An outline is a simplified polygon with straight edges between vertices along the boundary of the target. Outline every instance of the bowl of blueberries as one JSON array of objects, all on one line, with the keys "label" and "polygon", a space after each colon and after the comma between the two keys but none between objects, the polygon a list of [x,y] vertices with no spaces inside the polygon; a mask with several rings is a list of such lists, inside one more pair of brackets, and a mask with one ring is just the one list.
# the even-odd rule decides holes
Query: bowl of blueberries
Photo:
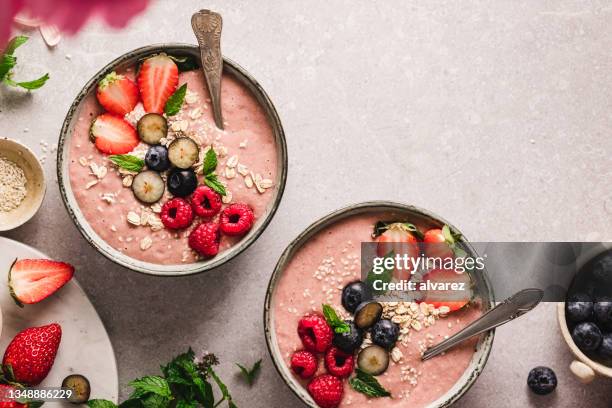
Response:
[{"label": "bowl of blueberries", "polygon": [[576,359],[570,364],[570,369],[583,383],[589,383],[598,375],[612,378],[612,248],[608,248],[584,263],[579,269],[567,293],[566,301],[558,305],[558,319],[563,337]]}]

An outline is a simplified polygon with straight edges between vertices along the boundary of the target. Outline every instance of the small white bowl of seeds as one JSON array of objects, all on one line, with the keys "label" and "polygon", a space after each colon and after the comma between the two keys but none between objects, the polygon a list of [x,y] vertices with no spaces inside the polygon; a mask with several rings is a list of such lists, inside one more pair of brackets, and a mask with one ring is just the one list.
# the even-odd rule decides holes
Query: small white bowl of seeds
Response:
[{"label": "small white bowl of seeds", "polygon": [[41,164],[31,150],[20,143],[6,138],[0,138],[0,231],[7,231],[22,225],[33,217],[41,206],[46,190],[46,186],[44,174]]}]

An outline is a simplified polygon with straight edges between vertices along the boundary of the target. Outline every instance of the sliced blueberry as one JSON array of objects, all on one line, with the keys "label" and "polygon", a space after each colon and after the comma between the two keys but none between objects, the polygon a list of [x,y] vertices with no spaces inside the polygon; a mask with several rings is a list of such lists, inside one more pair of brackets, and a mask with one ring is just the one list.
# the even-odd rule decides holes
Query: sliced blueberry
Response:
[{"label": "sliced blueberry", "polygon": [[382,374],[387,370],[389,363],[389,354],[387,350],[377,345],[372,345],[363,349],[359,352],[357,361],[359,369],[369,374],[376,376]]},{"label": "sliced blueberry", "polygon": [[170,168],[170,162],[168,158],[168,152],[165,146],[159,145],[154,145],[149,148],[145,156],[145,163],[150,170],[161,172],[165,171]]},{"label": "sliced blueberry", "polygon": [[366,286],[364,282],[359,281],[355,281],[348,284],[343,288],[342,295],[341,299],[343,307],[350,313],[354,313],[356,309],[362,302],[366,300]]},{"label": "sliced blueberry", "polygon": [[140,138],[146,143],[151,144],[155,144],[159,143],[161,139],[167,136],[168,130],[167,122],[164,116],[156,113],[147,113],[137,122],[137,130]]},{"label": "sliced blueberry", "polygon": [[612,299],[608,298],[602,298],[597,300],[594,304],[594,312],[597,322],[606,327],[612,327]]},{"label": "sliced blueberry", "polygon": [[572,337],[577,346],[583,351],[587,352],[596,350],[600,346],[602,339],[602,333],[600,329],[594,323],[590,322],[584,322],[575,326],[572,332]]},{"label": "sliced blueberry", "polygon": [[359,305],[355,311],[355,319],[354,321],[357,327],[364,330],[369,328],[379,321],[382,315],[383,309],[382,305],[377,302],[364,302]]},{"label": "sliced blueberry", "polygon": [[178,197],[185,197],[189,195],[196,189],[197,185],[197,179],[196,175],[194,171],[190,169],[185,170],[179,169],[173,169],[168,175],[167,182],[170,193]]},{"label": "sliced blueberry", "polygon": [[389,350],[393,348],[399,336],[399,326],[395,323],[387,319],[381,319],[371,327],[371,335],[373,343],[378,345]]},{"label": "sliced blueberry", "polygon": [[356,326],[353,321],[349,320],[345,320],[349,327],[351,331],[344,333],[334,333],[333,344],[343,351],[351,354],[360,347],[363,341],[363,331]]},{"label": "sliced blueberry", "polygon": [[603,336],[602,341],[598,349],[597,350],[597,354],[605,360],[609,362],[612,361],[612,333],[608,333]]},{"label": "sliced blueberry", "polygon": [[134,177],[131,188],[136,198],[145,203],[151,204],[161,200],[165,190],[164,182],[159,173],[151,170],[147,170],[140,173]]},{"label": "sliced blueberry", "polygon": [[188,137],[180,137],[173,141],[168,148],[169,155],[169,159],[174,166],[183,169],[187,169],[197,162],[199,155],[199,146],[194,140]]},{"label": "sliced blueberry", "polygon": [[550,393],[556,389],[557,383],[557,378],[555,372],[551,369],[547,367],[540,366],[535,368],[530,371],[528,376],[527,383],[530,389],[535,393],[539,395],[545,395]]},{"label": "sliced blueberry", "polygon": [[566,304],[566,316],[569,321],[577,323],[580,322],[585,321],[591,318],[593,311],[593,303],[592,299],[589,295],[582,293],[576,293],[568,298]]}]

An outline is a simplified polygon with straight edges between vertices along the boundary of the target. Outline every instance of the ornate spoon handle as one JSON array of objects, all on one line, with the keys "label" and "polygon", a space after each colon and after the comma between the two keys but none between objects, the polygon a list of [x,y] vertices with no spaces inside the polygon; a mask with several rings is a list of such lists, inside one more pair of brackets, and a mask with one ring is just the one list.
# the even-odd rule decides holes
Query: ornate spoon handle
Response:
[{"label": "ornate spoon handle", "polygon": [[221,107],[221,78],[223,66],[223,60],[220,47],[220,42],[222,27],[222,18],[220,14],[209,10],[201,10],[193,14],[191,21],[193,30],[199,44],[201,56],[201,63],[207,84],[212,103],[214,120],[218,129],[223,129],[223,121]]}]

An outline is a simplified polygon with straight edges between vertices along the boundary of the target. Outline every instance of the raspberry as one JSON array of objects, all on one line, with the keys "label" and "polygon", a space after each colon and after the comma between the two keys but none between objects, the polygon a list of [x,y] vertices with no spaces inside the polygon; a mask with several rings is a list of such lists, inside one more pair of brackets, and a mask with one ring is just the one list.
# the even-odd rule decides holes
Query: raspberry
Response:
[{"label": "raspberry", "polygon": [[326,351],[331,345],[333,337],[333,331],[322,316],[318,314],[304,316],[298,323],[298,334],[305,348],[310,351],[322,353]]},{"label": "raspberry", "polygon": [[222,211],[220,219],[220,228],[223,233],[230,236],[238,236],[246,234],[252,227],[254,220],[254,215],[252,210],[247,204],[237,203],[229,206]]},{"label": "raspberry", "polygon": [[179,198],[175,198],[165,203],[162,208],[160,218],[165,227],[171,229],[178,229],[185,228],[191,225],[194,217],[191,206],[185,199]]},{"label": "raspberry", "polygon": [[325,374],[314,378],[308,385],[308,391],[318,406],[322,408],[336,408],[342,400],[343,394],[343,385],[340,379],[329,374]]},{"label": "raspberry", "polygon": [[333,345],[326,353],[324,359],[325,365],[329,373],[337,377],[342,378],[348,377],[352,373],[354,366],[354,358],[352,354],[345,353]]},{"label": "raspberry", "polygon": [[199,186],[192,195],[190,199],[193,210],[196,214],[202,217],[213,217],[220,211],[222,204],[221,196],[209,187],[205,186]]},{"label": "raspberry", "polygon": [[316,357],[311,352],[307,351],[298,351],[293,354],[291,361],[291,369],[299,376],[304,379],[308,379],[314,375],[318,367],[318,363]]},{"label": "raspberry", "polygon": [[189,236],[188,241],[189,246],[200,254],[205,257],[211,257],[216,256],[219,250],[220,234],[218,224],[214,223],[202,223],[192,230]]}]

